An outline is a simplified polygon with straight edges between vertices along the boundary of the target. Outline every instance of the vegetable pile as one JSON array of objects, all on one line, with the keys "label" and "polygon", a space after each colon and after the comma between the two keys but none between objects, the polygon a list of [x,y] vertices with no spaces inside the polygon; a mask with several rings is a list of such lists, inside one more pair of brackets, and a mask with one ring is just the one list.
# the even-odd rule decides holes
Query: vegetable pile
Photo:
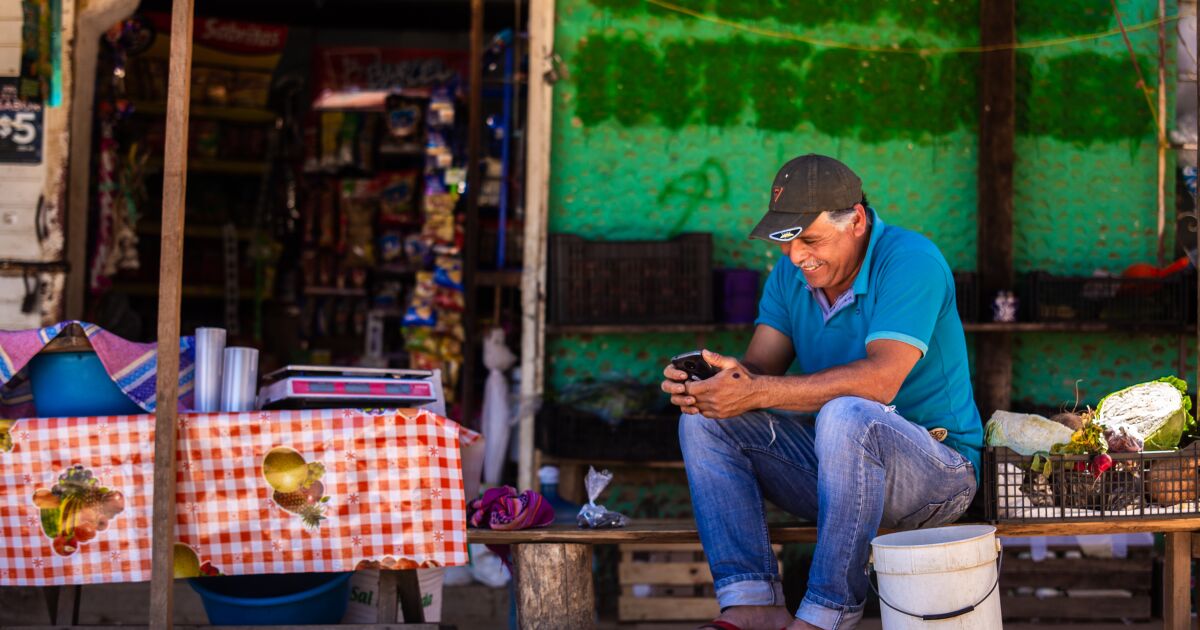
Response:
[{"label": "vegetable pile", "polygon": [[1187,394],[1187,382],[1175,377],[1166,377],[1126,388],[1103,397],[1095,411],[1088,410],[1082,413],[1062,412],[1050,419],[1034,414],[1020,414],[998,410],[988,422],[985,434],[986,443],[991,446],[1005,446],[1023,455],[1068,454],[1089,454],[1094,456],[1109,453],[1139,452],[1143,450],[1169,450],[1177,447],[1185,431],[1196,423],[1191,413],[1192,403]]}]

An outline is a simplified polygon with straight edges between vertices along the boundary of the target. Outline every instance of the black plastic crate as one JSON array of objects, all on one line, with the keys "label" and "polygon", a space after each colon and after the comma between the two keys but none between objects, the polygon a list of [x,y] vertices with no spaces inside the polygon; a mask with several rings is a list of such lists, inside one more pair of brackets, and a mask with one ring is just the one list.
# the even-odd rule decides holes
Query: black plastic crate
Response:
[{"label": "black plastic crate", "polygon": [[1147,325],[1181,325],[1188,322],[1187,291],[1181,273],[1165,278],[1075,277],[1056,276],[1043,272],[1036,272],[1026,275],[1023,299],[1027,301],[1025,312],[1035,321],[1049,322],[1068,321],[1121,323]]},{"label": "black plastic crate", "polygon": [[1006,448],[987,447],[984,452],[982,483],[985,496],[986,517],[989,521],[1011,523],[1057,521],[1164,519],[1200,516],[1200,444],[1194,443],[1183,450],[1111,454],[1113,467],[1096,478],[1086,469],[1091,457],[1086,455],[1050,455],[1051,474],[1047,476],[1032,470],[1033,456],[1024,456]]},{"label": "black plastic crate", "polygon": [[537,412],[537,446],[545,453],[563,458],[626,461],[679,461],[682,457],[678,434],[679,414],[657,414],[631,415],[614,424],[607,422],[596,415],[563,405],[547,403]]},{"label": "black plastic crate", "polygon": [[571,234],[551,234],[549,246],[549,296],[551,322],[558,324],[640,324],[709,323],[713,321],[712,240],[710,233],[685,233],[669,241],[590,241]]},{"label": "black plastic crate", "polygon": [[974,272],[954,272],[956,303],[961,322],[967,323],[979,321],[979,308],[980,304],[977,277]]}]

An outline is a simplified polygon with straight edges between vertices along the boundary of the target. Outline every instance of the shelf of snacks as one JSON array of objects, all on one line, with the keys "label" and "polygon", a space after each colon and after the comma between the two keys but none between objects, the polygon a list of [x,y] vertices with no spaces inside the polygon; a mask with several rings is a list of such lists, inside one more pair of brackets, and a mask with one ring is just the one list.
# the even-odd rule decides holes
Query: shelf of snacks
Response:
[{"label": "shelf of snacks", "polygon": [[[235,175],[262,175],[268,170],[269,166],[266,162],[259,162],[210,158],[189,157],[188,162],[188,172]],[[163,167],[162,160],[157,159],[146,161],[146,172],[161,172]]]},{"label": "shelf of snacks", "polygon": [[[185,228],[185,237],[205,239],[225,239],[225,227],[214,225],[204,225],[188,224]],[[138,223],[137,230],[139,234],[158,237],[161,233],[161,223],[155,222],[142,222]],[[255,236],[253,230],[237,229],[236,234],[239,241],[252,241]]]},{"label": "shelf of snacks", "polygon": [[365,288],[345,288],[333,287],[307,286],[303,291],[306,296],[329,297],[354,297],[365,298],[368,294]]},{"label": "shelf of snacks", "polygon": [[[224,287],[213,285],[191,285],[185,284],[182,288],[182,297],[186,298],[209,299],[224,299],[227,295]],[[156,296],[159,289],[158,285],[149,283],[130,283],[118,282],[113,285],[115,291],[138,296]],[[237,293],[240,300],[250,300],[255,299],[257,293],[252,289],[242,289]]]},{"label": "shelf of snacks", "polygon": [[[261,124],[274,123],[278,116],[274,111],[263,108],[192,104],[189,109],[190,118],[196,118],[245,123],[256,123]],[[161,116],[166,114],[166,102],[153,102],[133,101],[132,105],[135,113],[154,116]]]}]

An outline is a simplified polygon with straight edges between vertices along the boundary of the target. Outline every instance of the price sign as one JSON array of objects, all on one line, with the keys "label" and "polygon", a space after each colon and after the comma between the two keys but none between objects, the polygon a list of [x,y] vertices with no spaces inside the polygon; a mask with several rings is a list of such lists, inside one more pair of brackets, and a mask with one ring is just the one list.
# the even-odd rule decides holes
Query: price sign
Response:
[{"label": "price sign", "polygon": [[40,163],[42,159],[43,131],[43,106],[41,102],[31,102],[20,99],[18,89],[18,79],[0,79],[0,163]]}]

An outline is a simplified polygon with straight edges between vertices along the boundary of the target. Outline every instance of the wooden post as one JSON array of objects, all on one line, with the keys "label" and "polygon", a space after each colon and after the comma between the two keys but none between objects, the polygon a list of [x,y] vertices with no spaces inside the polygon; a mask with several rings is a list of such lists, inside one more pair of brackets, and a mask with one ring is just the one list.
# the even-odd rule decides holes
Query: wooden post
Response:
[{"label": "wooden post", "polygon": [[[1013,183],[1015,116],[1015,52],[1012,48],[982,53],[980,86],[981,102],[978,183],[978,248],[977,263],[981,295],[985,305],[993,299],[998,291],[1014,289],[1013,258]],[[1009,409],[1011,400],[1012,368],[1012,333],[978,335],[976,400],[986,419],[995,409]],[[1015,42],[1015,0],[981,0],[981,45],[986,46],[1009,46]]]},{"label": "wooden post", "polygon": [[465,233],[463,276],[464,288],[464,327],[463,360],[460,383],[461,387],[461,416],[458,420],[468,427],[477,426],[474,422],[476,398],[477,349],[479,345],[476,280],[479,260],[479,201],[482,178],[481,174],[483,113],[482,100],[482,60],[484,52],[484,15],[483,0],[471,0],[471,20],[470,43],[467,166],[467,211]]},{"label": "wooden post", "polygon": [[[421,623],[425,622],[424,609],[420,589],[418,573],[414,568],[405,570],[396,571],[399,602],[405,624],[416,623]],[[394,610],[391,619],[397,619]]]},{"label": "wooden post", "polygon": [[175,538],[177,392],[178,385],[182,259],[187,173],[188,128],[194,0],[173,0],[170,43],[164,169],[157,345],[156,427],[154,470],[152,580],[149,619],[151,628],[171,628],[173,621],[173,590],[174,582],[173,549]]},{"label": "wooden post", "polygon": [[1191,568],[1192,552],[1191,539],[1193,534],[1189,532],[1173,532],[1164,534],[1166,541],[1163,583],[1163,604],[1164,630],[1188,630],[1191,626]]},{"label": "wooden post", "polygon": [[591,544],[520,544],[512,546],[517,603],[517,625],[524,630],[580,630],[595,627],[595,611],[591,569],[592,561]]},{"label": "wooden post", "polygon": [[535,473],[533,466],[535,401],[539,400],[543,392],[546,258],[553,101],[555,0],[530,0],[528,102],[526,139],[527,144],[523,266],[521,282],[522,292],[522,322],[518,485],[522,488],[534,487]]},{"label": "wooden post", "polygon": [[1167,167],[1166,163],[1169,144],[1166,133],[1167,117],[1166,54],[1166,0],[1159,0],[1157,17],[1162,20],[1158,26],[1157,87],[1157,112],[1156,129],[1158,169],[1157,174],[1157,263],[1160,267],[1166,264],[1165,241],[1166,213],[1166,179]]},{"label": "wooden post", "polygon": [[398,571],[379,569],[379,589],[377,605],[377,624],[395,624],[398,618],[397,612],[398,604],[399,580]]}]

